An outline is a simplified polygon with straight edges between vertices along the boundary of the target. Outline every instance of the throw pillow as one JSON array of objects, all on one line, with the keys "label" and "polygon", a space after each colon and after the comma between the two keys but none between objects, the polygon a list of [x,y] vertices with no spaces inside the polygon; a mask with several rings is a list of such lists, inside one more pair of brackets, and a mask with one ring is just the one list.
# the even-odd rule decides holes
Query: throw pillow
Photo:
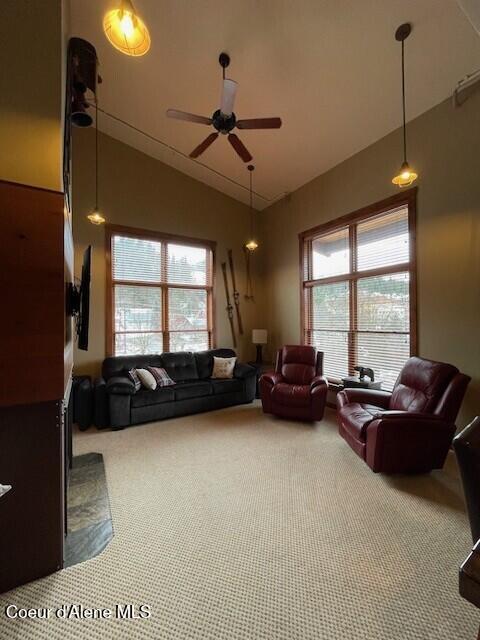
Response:
[{"label": "throw pillow", "polygon": [[164,387],[175,385],[175,383],[170,377],[164,368],[158,367],[154,367],[148,366],[147,369],[153,376],[159,388]]},{"label": "throw pillow", "polygon": [[151,390],[155,390],[157,386],[156,380],[155,379],[151,372],[146,369],[141,368],[136,370],[142,384],[146,389]]},{"label": "throw pillow", "polygon": [[136,370],[136,369],[132,368],[132,369],[128,371],[128,376],[130,380],[134,383],[136,392],[140,390],[141,386],[141,382]]},{"label": "throw pillow", "polygon": [[233,373],[237,358],[236,357],[226,358],[221,358],[214,356],[214,364],[211,378],[226,379],[233,378]]}]

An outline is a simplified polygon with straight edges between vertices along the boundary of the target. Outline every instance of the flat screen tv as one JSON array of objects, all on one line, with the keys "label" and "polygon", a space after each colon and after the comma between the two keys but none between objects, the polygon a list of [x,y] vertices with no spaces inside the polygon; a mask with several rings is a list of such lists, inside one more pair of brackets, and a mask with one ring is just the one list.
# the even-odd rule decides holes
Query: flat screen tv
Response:
[{"label": "flat screen tv", "polygon": [[91,271],[91,257],[92,247],[88,246],[84,254],[82,267],[81,280],[79,291],[78,312],[77,330],[78,338],[78,348],[84,350],[88,350],[89,324],[90,291]]}]

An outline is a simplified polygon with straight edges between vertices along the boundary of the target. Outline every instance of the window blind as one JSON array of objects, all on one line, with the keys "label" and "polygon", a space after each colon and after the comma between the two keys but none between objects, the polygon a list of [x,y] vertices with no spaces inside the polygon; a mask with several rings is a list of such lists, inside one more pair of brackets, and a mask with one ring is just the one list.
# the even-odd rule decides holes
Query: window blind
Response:
[{"label": "window blind", "polygon": [[213,269],[212,248],[208,246],[199,246],[141,236],[112,232],[110,237],[111,269],[109,280],[111,288],[111,311],[108,320],[111,331],[111,351],[116,355],[123,355],[187,350],[192,351],[207,349],[212,345],[212,328]]},{"label": "window blind", "polygon": [[411,239],[412,235],[413,203],[406,202],[399,206],[361,216],[352,215],[352,221],[322,232],[321,228],[302,234],[302,255],[301,260],[303,291],[304,343],[313,345],[324,352],[324,373],[334,381],[354,373],[353,368],[359,365],[372,368],[383,389],[392,389],[399,372],[414,349],[410,328],[415,325],[412,280],[415,275]]}]

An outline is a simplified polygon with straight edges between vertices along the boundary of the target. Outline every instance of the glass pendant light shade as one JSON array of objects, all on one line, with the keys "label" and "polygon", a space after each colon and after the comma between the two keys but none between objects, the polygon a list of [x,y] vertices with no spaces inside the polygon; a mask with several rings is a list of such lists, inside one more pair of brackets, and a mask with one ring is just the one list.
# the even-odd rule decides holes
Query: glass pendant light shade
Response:
[{"label": "glass pendant light shade", "polygon": [[402,187],[406,187],[411,185],[417,178],[418,174],[411,169],[408,162],[404,162],[401,166],[399,174],[392,179],[392,183],[397,186]]},{"label": "glass pendant light shade", "polygon": [[120,4],[120,8],[114,9],[106,13],[104,17],[103,24],[104,33],[109,41],[116,49],[129,56],[141,56],[146,54],[150,48],[151,42],[149,32],[145,24],[135,12],[132,2],[129,0],[121,0]]},{"label": "glass pendant light shade", "polygon": [[250,193],[250,205],[251,227],[251,238],[247,241],[244,248],[251,252],[255,251],[259,247],[258,243],[254,237],[254,220],[253,199],[252,178],[252,174],[255,167],[249,164],[247,168],[250,174],[250,185],[249,189]]},{"label": "glass pendant light shade", "polygon": [[93,224],[98,225],[104,224],[106,220],[104,216],[95,208],[89,215],[87,215],[88,220]]}]

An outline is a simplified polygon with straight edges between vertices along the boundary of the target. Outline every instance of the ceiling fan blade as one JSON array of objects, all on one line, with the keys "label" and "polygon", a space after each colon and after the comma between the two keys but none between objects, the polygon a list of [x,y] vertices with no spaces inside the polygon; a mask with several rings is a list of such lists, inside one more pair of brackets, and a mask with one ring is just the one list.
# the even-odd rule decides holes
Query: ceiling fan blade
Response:
[{"label": "ceiling fan blade", "polygon": [[166,112],[167,117],[185,121],[208,125],[212,124],[212,119],[210,118],[173,109],[168,109]]},{"label": "ceiling fan blade", "polygon": [[252,156],[240,140],[237,135],[233,134],[229,134],[228,139],[230,143],[234,149],[244,162],[248,162],[252,160]]},{"label": "ceiling fan blade", "polygon": [[202,154],[218,137],[220,133],[211,133],[207,138],[194,149],[189,155],[192,158],[196,158]]},{"label": "ceiling fan blade", "polygon": [[224,77],[222,90],[221,103],[220,110],[223,115],[230,117],[233,111],[233,109],[236,93],[238,87],[238,83],[233,80]]},{"label": "ceiling fan blade", "polygon": [[240,129],[273,129],[280,128],[282,124],[281,118],[276,117],[269,118],[245,119],[237,121],[236,126]]}]

